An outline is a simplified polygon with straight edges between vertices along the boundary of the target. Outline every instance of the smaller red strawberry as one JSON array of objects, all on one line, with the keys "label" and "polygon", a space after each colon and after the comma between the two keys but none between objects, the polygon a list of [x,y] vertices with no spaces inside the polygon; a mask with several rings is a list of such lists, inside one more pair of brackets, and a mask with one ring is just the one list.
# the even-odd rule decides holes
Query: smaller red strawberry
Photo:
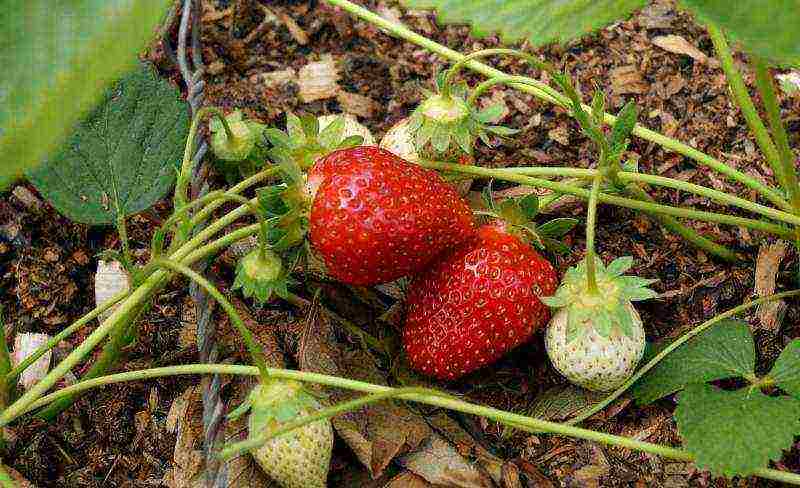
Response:
[{"label": "smaller red strawberry", "polygon": [[324,261],[327,273],[341,282],[357,285],[370,285],[388,282],[420,271],[438,254],[469,239],[475,230],[472,214],[466,202],[437,173],[408,162],[385,150],[372,146],[362,146],[336,151],[318,161],[309,171],[307,189],[312,199],[309,222],[309,236],[313,249]]},{"label": "smaller red strawberry", "polygon": [[548,322],[549,310],[538,298],[553,295],[557,286],[557,277],[554,269],[542,256],[515,234],[515,227],[502,221],[480,227],[475,238],[445,254],[426,271],[414,278],[409,287],[407,317],[403,335],[404,348],[412,367],[423,373],[442,379],[452,380],[493,362],[510,350],[526,341]]}]

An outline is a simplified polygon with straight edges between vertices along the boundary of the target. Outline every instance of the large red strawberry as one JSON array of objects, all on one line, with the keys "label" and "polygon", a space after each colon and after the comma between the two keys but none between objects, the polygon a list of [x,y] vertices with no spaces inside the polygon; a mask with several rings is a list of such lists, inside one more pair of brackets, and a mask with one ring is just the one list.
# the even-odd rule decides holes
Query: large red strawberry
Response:
[{"label": "large red strawberry", "polygon": [[409,288],[407,304],[407,317],[403,335],[404,348],[411,365],[420,372],[442,379],[452,380],[493,362],[508,351],[525,342],[539,329],[547,323],[550,311],[538,298],[553,295],[557,286],[557,276],[552,266],[529,245],[511,232],[509,224],[498,222],[480,227],[475,238],[444,255],[426,271],[414,278]]},{"label": "large red strawberry", "polygon": [[346,284],[369,285],[387,282],[419,271],[441,252],[469,239],[475,231],[471,212],[466,202],[436,173],[410,163],[387,151],[373,146],[362,146],[336,151],[321,159],[309,170],[307,187],[312,199],[310,215],[310,241],[317,254],[323,259],[328,274]]}]

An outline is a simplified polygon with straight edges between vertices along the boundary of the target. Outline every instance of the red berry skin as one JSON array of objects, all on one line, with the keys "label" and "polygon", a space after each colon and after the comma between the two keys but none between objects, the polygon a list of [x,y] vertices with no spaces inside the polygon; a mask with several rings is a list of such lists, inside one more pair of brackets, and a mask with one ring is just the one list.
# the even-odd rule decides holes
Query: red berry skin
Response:
[{"label": "red berry skin", "polygon": [[407,316],[403,335],[404,349],[412,367],[424,374],[445,380],[453,380],[495,361],[508,351],[525,342],[549,321],[549,309],[537,297],[554,295],[557,287],[557,277],[553,266],[529,245],[505,231],[503,223],[480,226],[475,238],[444,255],[426,271],[416,277],[410,284],[407,299]]},{"label": "red berry skin", "polygon": [[309,185],[314,193],[310,216],[310,240],[314,249],[324,260],[329,275],[345,284],[370,285],[388,282],[418,272],[441,252],[465,241],[474,235],[475,227],[469,205],[437,173],[408,162],[389,152],[374,146],[362,146],[333,152],[318,162],[309,172]]}]

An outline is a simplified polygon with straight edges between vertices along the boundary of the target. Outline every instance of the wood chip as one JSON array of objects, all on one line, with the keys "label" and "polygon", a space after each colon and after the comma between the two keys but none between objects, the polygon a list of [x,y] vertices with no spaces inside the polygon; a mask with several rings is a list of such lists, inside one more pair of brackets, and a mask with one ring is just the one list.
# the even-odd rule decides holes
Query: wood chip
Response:
[{"label": "wood chip", "polygon": [[[95,304],[98,306],[104,303],[119,293],[130,289],[131,283],[130,278],[120,262],[116,261],[109,261],[99,260],[95,277]],[[116,309],[119,305],[119,303],[104,311],[98,318],[99,323],[104,322]]]},{"label": "wood chip", "polygon": [[[755,292],[758,297],[770,296],[775,291],[777,274],[781,263],[787,252],[787,244],[784,240],[760,247],[755,269]],[[761,328],[771,331],[777,331],[780,326],[786,307],[784,300],[778,300],[761,304],[756,308]]]},{"label": "wood chip", "polygon": [[285,25],[293,39],[300,45],[304,45],[308,44],[309,40],[308,34],[299,26],[291,16],[289,16],[282,12],[278,12],[277,16],[281,22]]},{"label": "wood chip", "polygon": [[686,55],[698,62],[704,64],[708,63],[708,56],[707,56],[681,36],[675,35],[668,35],[664,36],[659,36],[652,39],[652,43],[660,48],[672,53]]},{"label": "wood chip", "polygon": [[274,88],[282,86],[288,83],[296,82],[297,75],[294,69],[290,68],[281,70],[261,73],[249,77],[252,83],[261,83],[267,88]]},{"label": "wood chip", "polygon": [[566,126],[559,126],[559,127],[552,129],[548,132],[548,137],[553,140],[564,146],[569,146],[570,142],[569,137],[569,132]]},{"label": "wood chip", "polygon": [[[46,334],[36,333],[20,333],[15,336],[12,360],[15,366],[19,364],[39,348],[50,340],[50,336]],[[18,382],[26,391],[45,376],[49,370],[52,350],[48,350],[19,376]]]},{"label": "wood chip", "polygon": [[378,104],[370,98],[356,93],[352,93],[343,91],[339,91],[337,95],[337,99],[343,111],[364,118],[370,118],[374,115],[378,108]]},{"label": "wood chip", "polygon": [[325,55],[321,61],[310,63],[299,70],[298,74],[299,94],[300,98],[304,103],[336,97],[339,92],[338,82],[339,76],[332,55]]},{"label": "wood chip", "polygon": [[649,90],[649,84],[646,82],[636,66],[631,65],[616,68],[610,71],[609,75],[612,85],[612,91],[616,94],[646,94]]},{"label": "wood chip", "polygon": [[20,185],[15,187],[12,192],[13,196],[24,206],[29,210],[36,213],[40,212],[43,206],[43,202],[24,186]]}]

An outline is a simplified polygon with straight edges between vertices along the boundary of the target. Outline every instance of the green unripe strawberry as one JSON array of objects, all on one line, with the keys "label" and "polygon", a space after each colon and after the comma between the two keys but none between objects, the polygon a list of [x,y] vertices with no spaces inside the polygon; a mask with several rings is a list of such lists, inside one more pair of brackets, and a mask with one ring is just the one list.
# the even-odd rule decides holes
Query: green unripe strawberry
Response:
[{"label": "green unripe strawberry", "polygon": [[211,119],[209,126],[212,133],[211,140],[211,148],[217,158],[224,161],[242,161],[248,158],[253,151],[264,127],[262,124],[248,120],[243,120],[241,111],[237,110],[224,117],[234,137],[230,138],[221,121],[216,118]]},{"label": "green unripe strawberry", "polygon": [[[263,471],[284,488],[326,488],[327,479],[333,444],[333,430],[330,420],[325,419],[310,423],[277,437],[270,439],[260,447],[252,450],[251,454]],[[240,416],[249,409],[250,413],[248,420],[248,436],[252,438],[279,427],[283,423],[309,415],[322,407],[319,401],[302,387],[301,383],[288,380],[273,380],[266,384],[260,384],[252,390],[246,403],[239,407],[231,416]]]},{"label": "green unripe strawberry", "polygon": [[633,276],[622,276],[631,267],[633,260],[629,257],[615,259],[607,268],[600,260],[596,260],[596,277],[598,293],[590,293],[588,289],[585,262],[569,270],[565,275],[561,285],[554,296],[542,298],[543,302],[553,308],[558,308],[547,327],[545,342],[548,355],[556,369],[573,383],[594,391],[610,391],[620,386],[631,376],[643,354],[645,345],[645,335],[641,319],[631,302],[656,297],[656,293],[646,287],[654,281]]},{"label": "green unripe strawberry", "polygon": [[285,273],[280,256],[270,251],[257,247],[240,259],[236,271],[236,277],[232,289],[241,289],[245,297],[257,299],[262,304],[267,302],[275,295],[282,297],[288,296],[289,276]]}]

